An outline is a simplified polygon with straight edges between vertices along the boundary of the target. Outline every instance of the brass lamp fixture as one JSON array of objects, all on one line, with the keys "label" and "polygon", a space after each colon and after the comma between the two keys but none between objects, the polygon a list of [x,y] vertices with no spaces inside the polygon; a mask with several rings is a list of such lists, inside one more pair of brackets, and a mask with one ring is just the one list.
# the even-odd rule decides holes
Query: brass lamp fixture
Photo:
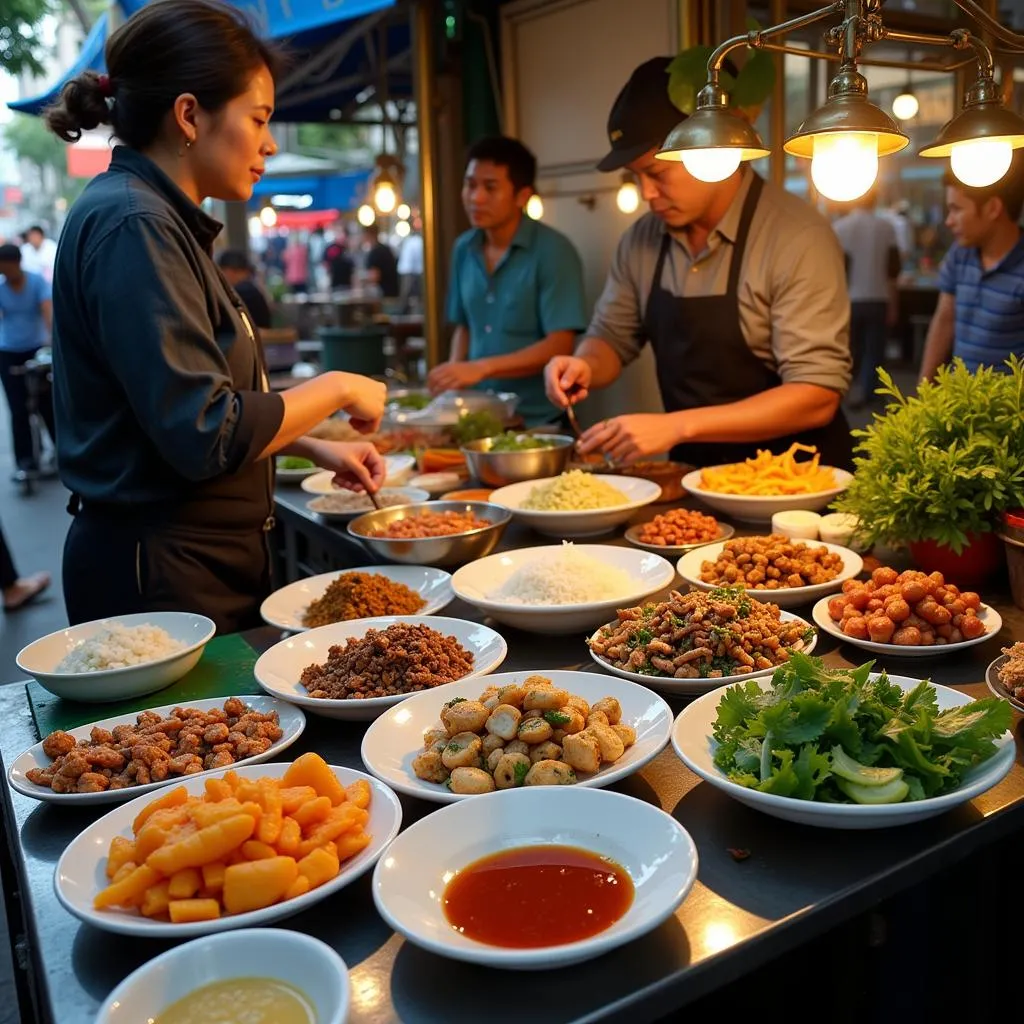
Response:
[{"label": "brass lamp fixture", "polygon": [[[866,80],[858,70],[864,48],[882,40],[974,51],[970,60],[953,64],[929,63],[930,69],[949,71],[977,61],[978,78],[968,90],[963,110],[944,126],[936,140],[919,151],[922,157],[949,157],[954,174],[967,185],[984,186],[999,180],[1008,170],[1014,149],[1024,147],[1024,118],[1003,106],[995,83],[992,53],[982,41],[962,28],[943,36],[887,30],[882,21],[882,0],[837,0],[827,6],[766,29],[756,30],[723,42],[708,59],[708,82],[698,95],[696,111],[669,134],[657,158],[682,161],[693,176],[704,181],[724,180],[743,162],[770,155],[753,125],[729,109],[729,99],[719,82],[723,62],[732,49],[746,47],[841,62],[839,71],[829,84],[827,101],[812,113],[782,147],[788,154],[811,159],[811,176],[818,191],[828,199],[850,201],[867,192],[877,176],[878,158],[903,150],[910,141],[891,116],[869,100]],[[832,17],[842,18],[826,34],[826,52],[794,48],[770,40]],[[976,19],[985,17],[972,0],[954,0],[960,8]],[[1024,46],[1024,38],[1002,29],[997,37],[1019,49]]]}]

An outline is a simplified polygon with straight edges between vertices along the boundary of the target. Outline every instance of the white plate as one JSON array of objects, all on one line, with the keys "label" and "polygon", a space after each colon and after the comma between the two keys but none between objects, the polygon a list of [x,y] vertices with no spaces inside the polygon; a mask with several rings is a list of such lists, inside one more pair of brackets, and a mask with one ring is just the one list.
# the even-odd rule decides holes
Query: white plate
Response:
[{"label": "white plate", "polygon": [[469,563],[455,573],[451,583],[455,594],[469,604],[481,609],[498,622],[535,633],[559,635],[579,632],[604,622],[616,609],[633,605],[650,595],[670,585],[675,578],[675,570],[671,563],[659,556],[615,545],[574,545],[577,551],[628,574],[634,584],[630,591],[610,600],[561,605],[531,605],[517,604],[493,596],[513,573],[525,564],[557,555],[558,548],[551,546],[527,548],[489,556]]},{"label": "white plate", "polygon": [[[179,939],[265,924],[296,914],[339,891],[370,869],[400,829],[402,815],[401,806],[393,791],[359,771],[331,765],[341,784],[346,786],[360,779],[368,779],[372,788],[370,817],[365,827],[372,837],[370,845],[342,865],[340,873],[332,880],[306,894],[260,910],[222,917],[212,921],[177,924],[145,918],[133,911],[112,909],[97,910],[92,906],[95,895],[108,884],[105,874],[105,863],[111,840],[116,835],[132,838],[132,821],[153,797],[147,796],[115,808],[84,829],[66,848],[57,865],[54,878],[54,889],[59,902],[75,917],[105,931],[148,938]],[[282,778],[290,763],[273,763],[234,769],[241,778],[256,779],[261,777]],[[208,776],[192,776],[180,783],[193,796],[203,792]]]},{"label": "white plate", "polygon": [[[706,781],[742,803],[777,818],[818,827],[845,829],[871,829],[907,824],[936,816],[985,792],[1003,779],[1014,763],[1016,746],[1009,730],[997,742],[997,752],[966,775],[963,784],[955,791],[921,800],[885,805],[838,804],[810,801],[758,792],[731,781],[713,764],[715,746],[711,731],[724,690],[716,690],[697,699],[682,711],[676,720],[672,733],[672,743],[677,754],[689,768]],[[973,698],[961,692],[941,685],[935,685],[939,710],[969,704]],[[907,691],[918,685],[921,680],[889,674],[889,681]]]},{"label": "white plate", "polygon": [[[143,696],[157,691],[179,680],[197,664],[206,645],[216,632],[215,623],[205,616],[187,612],[165,611],[125,615],[92,621],[54,632],[28,645],[19,652],[16,661],[19,668],[30,674],[47,690],[65,699],[88,703],[112,702]],[[146,624],[164,629],[170,636],[186,645],[181,650],[142,664],[93,672],[61,673],[54,669],[73,648],[114,624],[130,627]]]},{"label": "white plate", "polygon": [[[692,695],[703,694],[731,683],[744,681],[748,679],[772,675],[778,666],[738,675],[716,678],[677,679],[643,674],[615,667],[595,653],[588,645],[588,651],[595,663],[605,670],[624,678],[632,680],[659,692],[677,695]],[[780,618],[784,621],[798,621],[811,628],[810,624],[795,614],[780,609]],[[811,653],[816,645],[818,635],[816,633],[807,645],[799,649],[805,654]],[[591,635],[591,640],[598,634],[598,630]]]},{"label": "white plate", "polygon": [[635,524],[627,529],[624,536],[628,542],[639,548],[669,557],[679,556],[695,549],[730,539],[735,534],[735,528],[730,524],[719,523],[719,535],[712,540],[680,545],[670,545],[660,546],[640,540],[641,530],[645,524]]},{"label": "white plate", "polygon": [[795,509],[817,511],[824,509],[834,498],[848,487],[853,478],[851,473],[835,467],[830,467],[836,478],[837,486],[827,490],[805,494],[765,496],[737,495],[708,491],[701,486],[702,469],[695,470],[685,475],[682,482],[684,489],[710,507],[738,520],[757,522],[769,521],[776,512]]},{"label": "white plate", "polygon": [[[318,502],[324,498],[340,492],[336,487],[330,494],[319,494],[307,502],[307,509],[327,520],[349,521],[368,512],[374,511],[376,507],[368,497],[367,502],[367,507],[340,511],[324,510],[318,507]],[[381,498],[383,507],[395,507],[402,504],[417,504],[428,500],[430,496],[428,492],[422,489],[410,487],[392,487],[388,486],[381,490],[389,492],[388,497],[401,497],[400,501],[385,501]]]},{"label": "white plate", "polygon": [[[384,457],[386,468],[386,477],[384,486],[391,487],[399,487],[405,485],[415,468],[416,462],[415,457],[408,455],[389,455]],[[301,483],[302,489],[308,493],[315,494],[328,494],[333,493],[338,489],[333,484],[333,479],[336,474],[330,470],[323,470],[305,478]]]},{"label": "white plate", "polygon": [[[364,699],[326,699],[309,697],[300,680],[303,669],[312,664],[322,664],[328,660],[330,646],[345,644],[346,639],[363,637],[369,629],[383,630],[395,623],[423,624],[445,635],[452,635],[474,658],[474,669],[466,679],[475,679],[492,671],[504,661],[508,651],[506,642],[496,631],[484,625],[457,618],[418,615],[414,616],[392,616],[355,620],[319,627],[280,641],[259,658],[254,669],[256,680],[268,694],[301,706],[311,713],[330,718],[365,721],[375,718],[389,708],[410,698],[410,694]],[[437,692],[441,687],[435,687],[430,693]],[[455,684],[441,684],[445,688]]]},{"label": "white plate", "polygon": [[300,484],[304,479],[317,474],[323,472],[320,468],[314,465],[310,467],[297,469],[283,469],[275,464],[275,475],[277,484],[289,484],[287,485]]},{"label": "white plate", "polygon": [[989,689],[994,695],[1006,700],[1018,711],[1024,713],[1024,701],[1013,696],[999,678],[998,672],[1009,660],[1006,655],[1001,655],[989,664],[986,671],[985,681]]},{"label": "white plate", "polygon": [[[414,944],[445,957],[506,969],[550,969],[588,960],[646,934],[671,916],[686,898],[697,876],[698,854],[692,838],[674,818],[654,805],[617,793],[569,786],[524,788],[495,793],[470,805],[446,807],[420,820],[398,837],[372,876],[374,900],[384,921]],[[572,845],[611,859],[628,872],[635,886],[634,901],[623,916],[603,931],[587,939],[555,946],[521,949],[493,946],[464,936],[448,923],[440,902],[450,877],[480,858],[517,846]]]},{"label": "white plate", "polygon": [[540,675],[591,703],[609,695],[619,700],[622,710],[622,721],[636,729],[637,739],[618,761],[593,775],[579,779],[577,786],[601,788],[630,775],[652,760],[667,744],[672,722],[672,711],[663,699],[647,689],[611,676],[588,672],[533,670],[495,674],[484,679],[463,680],[446,686],[442,693],[436,690],[417,693],[388,710],[367,729],[361,747],[362,762],[371,773],[399,792],[437,803],[452,803],[467,799],[472,795],[452,793],[446,786],[422,781],[412,771],[412,763],[423,748],[423,735],[429,729],[439,726],[442,704],[454,698],[476,699],[489,685],[500,686],[521,682],[531,675]]},{"label": "white plate", "polygon": [[158,1018],[171,1004],[203,986],[240,977],[268,978],[288,983],[302,992],[312,1005],[318,1024],[345,1024],[350,1000],[350,989],[347,965],[334,950],[318,939],[288,929],[242,929],[213,936],[205,936],[177,946],[147,962],[133,972],[107,997],[93,1024],[138,1024]]},{"label": "white plate", "polygon": [[513,484],[494,490],[490,499],[491,503],[501,505],[509,509],[513,516],[543,535],[566,539],[582,539],[609,533],[631,517],[636,510],[660,498],[661,489],[658,484],[636,477],[613,475],[593,474],[595,479],[605,482],[623,493],[627,499],[624,503],[606,508],[580,511],[539,511],[520,507],[535,488],[549,483],[556,478],[545,478]]},{"label": "white plate", "polygon": [[826,597],[816,602],[812,610],[812,619],[824,631],[837,639],[869,651],[893,657],[920,658],[941,656],[946,657],[958,651],[990,640],[998,634],[1002,627],[1002,619],[998,612],[990,606],[982,604],[978,610],[978,617],[986,627],[986,632],[979,637],[951,644],[924,646],[906,646],[888,643],[881,643],[854,638],[843,633],[839,624],[832,619],[828,611],[828,601],[832,598]]},{"label": "white plate", "polygon": [[[128,788],[89,793],[57,794],[52,789],[28,781],[27,772],[35,768],[47,768],[52,760],[44,755],[41,741],[14,759],[8,772],[8,779],[12,788],[22,794],[44,802],[82,806],[88,805],[122,803],[154,790],[181,783],[183,779],[222,773],[226,769],[213,769],[187,776],[174,775],[163,781]],[[262,754],[240,759],[231,767],[268,762],[289,747],[301,736],[305,727],[305,716],[301,709],[272,697],[260,694],[237,697],[258,713],[277,712],[283,736]],[[110,730],[120,724],[135,724],[139,712],[116,716],[67,731],[77,740],[87,739],[94,727]],[[229,696],[191,701],[184,701],[147,710],[166,717],[175,707],[186,707],[205,711],[222,707]]]},{"label": "white plate", "polygon": [[[774,603],[783,608],[788,608],[808,604],[823,596],[840,590],[844,581],[858,575],[863,570],[863,561],[860,555],[846,548],[817,541],[800,542],[812,548],[823,546],[829,551],[840,555],[843,561],[843,568],[833,580],[827,583],[807,586],[772,590],[749,589],[748,593],[757,599]],[[715,562],[724,549],[724,541],[696,549],[682,556],[677,563],[677,571],[686,582],[697,589],[709,591],[724,585],[720,583],[706,583],[700,580],[701,568],[704,561]]]},{"label": "white plate", "polygon": [[446,607],[454,597],[451,582],[451,574],[439,569],[427,567],[398,565],[378,566],[374,565],[341,570],[322,574],[297,581],[272,593],[261,605],[261,617],[270,625],[290,632],[302,632],[308,629],[303,623],[303,615],[311,602],[321,597],[332,582],[343,575],[356,572],[378,575],[406,586],[417,593],[427,603],[417,614],[432,615]]}]

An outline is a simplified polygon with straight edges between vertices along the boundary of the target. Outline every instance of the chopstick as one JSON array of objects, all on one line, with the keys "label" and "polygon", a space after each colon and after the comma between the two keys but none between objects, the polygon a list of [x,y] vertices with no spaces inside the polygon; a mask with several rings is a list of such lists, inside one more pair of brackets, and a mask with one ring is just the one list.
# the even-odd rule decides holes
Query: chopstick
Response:
[{"label": "chopstick", "polygon": [[[582,432],[574,410],[574,403],[572,400],[575,394],[579,393],[579,387],[575,385],[566,392],[566,396],[569,402],[566,408],[566,413],[572,430],[578,440],[582,439]],[[605,464],[604,469],[612,470],[620,468],[611,459],[607,453],[602,453]],[[594,471],[594,467],[586,467],[590,472]]]}]

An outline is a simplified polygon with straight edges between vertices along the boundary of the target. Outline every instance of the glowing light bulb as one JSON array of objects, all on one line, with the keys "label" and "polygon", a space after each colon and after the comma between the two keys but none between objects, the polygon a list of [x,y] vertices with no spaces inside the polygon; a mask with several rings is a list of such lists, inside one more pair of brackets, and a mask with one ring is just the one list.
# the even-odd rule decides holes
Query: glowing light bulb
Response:
[{"label": "glowing light bulb", "polygon": [[952,146],[950,157],[952,171],[958,180],[970,187],[984,187],[992,184],[1001,179],[1008,171],[1012,161],[1013,153],[1012,144],[1006,139],[993,138],[989,139],[976,139],[957,143]]},{"label": "glowing light bulb", "polygon": [[394,187],[389,181],[382,181],[376,185],[374,193],[374,204],[380,212],[385,214],[393,212],[397,204],[397,195]]},{"label": "glowing light bulb", "polygon": [[544,206],[540,196],[536,193],[531,196],[526,205],[525,210],[526,215],[534,220],[541,220],[544,214]]},{"label": "glowing light bulb", "polygon": [[369,227],[373,225],[376,219],[376,214],[372,207],[368,204],[364,204],[357,210],[357,219],[360,224],[365,227]]},{"label": "glowing light bulb", "polygon": [[411,209],[409,205],[405,203],[403,203],[398,206],[396,213],[397,217],[401,220],[409,220],[411,216]]},{"label": "glowing light bulb", "polygon": [[276,211],[272,206],[266,206],[261,209],[259,215],[260,221],[264,227],[271,228],[275,226],[278,219]]},{"label": "glowing light bulb", "polygon": [[878,167],[877,139],[873,133],[853,132],[842,132],[814,136],[811,169],[811,177],[818,192],[826,198],[838,202],[847,202],[859,198],[869,190],[877,177]]},{"label": "glowing light bulb", "polygon": [[250,235],[257,236],[261,235],[263,227],[262,222],[259,216],[252,216],[248,218],[248,228]]},{"label": "glowing light bulb", "polygon": [[681,153],[682,162],[686,169],[693,177],[705,182],[715,182],[724,180],[732,175],[738,168],[741,161],[742,151],[738,149],[703,149],[685,151]]},{"label": "glowing light bulb", "polygon": [[616,202],[619,210],[626,214],[632,214],[638,209],[640,201],[640,197],[638,189],[635,183],[631,181],[627,181],[622,183],[617,193]]},{"label": "glowing light bulb", "polygon": [[411,226],[407,220],[400,220],[395,226],[395,232],[399,237],[404,238],[410,234],[411,230]]},{"label": "glowing light bulb", "polygon": [[906,91],[896,96],[893,101],[892,106],[892,110],[895,117],[900,120],[909,120],[915,117],[919,110],[919,102],[915,94],[909,91]]}]

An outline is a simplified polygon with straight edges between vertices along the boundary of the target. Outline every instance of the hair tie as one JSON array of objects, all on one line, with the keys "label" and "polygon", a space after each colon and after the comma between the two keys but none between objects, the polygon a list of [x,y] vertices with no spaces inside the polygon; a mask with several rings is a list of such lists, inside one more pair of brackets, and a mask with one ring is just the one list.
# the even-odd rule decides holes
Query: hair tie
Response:
[{"label": "hair tie", "polygon": [[113,87],[109,75],[105,74],[98,75],[98,84],[101,94],[106,98],[111,98],[113,94]]}]

